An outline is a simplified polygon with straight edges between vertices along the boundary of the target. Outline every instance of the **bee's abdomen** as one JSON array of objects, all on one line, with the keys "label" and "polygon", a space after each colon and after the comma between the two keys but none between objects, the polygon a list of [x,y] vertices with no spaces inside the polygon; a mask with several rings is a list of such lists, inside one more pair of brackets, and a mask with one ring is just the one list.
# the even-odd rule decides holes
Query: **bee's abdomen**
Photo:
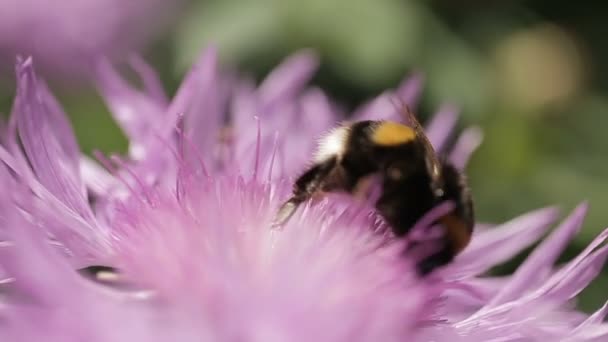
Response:
[{"label": "bee's abdomen", "polygon": [[398,181],[390,180],[386,180],[383,185],[383,193],[376,204],[376,208],[390,226],[396,236],[402,236],[407,234],[420,218],[434,206],[435,200],[430,189],[428,175],[422,172],[418,172]]}]

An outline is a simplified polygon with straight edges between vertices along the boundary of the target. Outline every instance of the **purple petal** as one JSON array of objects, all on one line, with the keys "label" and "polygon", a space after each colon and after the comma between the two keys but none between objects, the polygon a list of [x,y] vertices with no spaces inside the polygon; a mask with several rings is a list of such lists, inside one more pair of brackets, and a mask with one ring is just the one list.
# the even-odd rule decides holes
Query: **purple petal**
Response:
[{"label": "purple petal", "polygon": [[437,152],[442,152],[445,143],[455,127],[458,117],[458,109],[450,105],[444,105],[432,118],[430,122],[426,125],[425,132],[429,140]]},{"label": "purple petal", "polygon": [[394,98],[392,93],[386,92],[366,103],[356,110],[352,116],[354,121],[369,120],[385,120],[402,121],[402,119],[397,112],[397,104],[393,102]]},{"label": "purple petal", "polygon": [[590,341],[595,338],[599,342],[605,340],[608,336],[608,325],[604,324],[604,321],[608,312],[608,301],[602,307],[591,315],[587,319],[574,329],[570,335],[572,339],[568,341]]},{"label": "purple petal", "polygon": [[69,127],[63,113],[59,112],[54,101],[48,102],[47,93],[40,90],[30,59],[18,65],[18,88],[15,104],[18,115],[17,119],[21,141],[29,162],[40,182],[44,186],[73,211],[89,222],[94,222],[93,215],[86,201],[86,191],[79,175],[79,155],[72,132]]},{"label": "purple petal", "polygon": [[464,170],[470,158],[474,151],[478,148],[481,143],[483,139],[483,133],[480,128],[476,127],[470,127],[465,130],[460,136],[450,154],[449,158],[452,163],[456,168],[460,170]]},{"label": "purple petal", "polygon": [[[467,316],[483,307],[486,303],[491,298],[509,281],[508,276],[502,277],[472,278],[466,280],[462,279],[455,282],[461,284],[466,289],[463,291],[451,291],[444,294],[445,298],[442,306],[445,315],[450,316],[455,314]],[[459,319],[465,318],[460,315]]]},{"label": "purple petal", "polygon": [[131,55],[129,59],[129,63],[132,69],[137,73],[143,84],[145,90],[148,96],[155,100],[165,108],[169,102],[161,81],[158,75],[150,65],[139,55]]},{"label": "purple petal", "polygon": [[604,323],[596,326],[587,328],[583,330],[576,330],[571,334],[564,337],[563,340],[565,342],[578,342],[582,341],[587,342],[602,342],[608,340],[608,325]]},{"label": "purple petal", "polygon": [[558,212],[555,208],[544,208],[521,216],[510,221],[495,228],[490,229],[474,236],[471,243],[446,271],[446,274],[451,278],[463,278],[480,274],[497,265],[510,259],[526,248],[534,243],[539,239],[549,226],[556,219]]},{"label": "purple petal", "polygon": [[419,94],[422,88],[423,78],[421,74],[414,74],[403,81],[396,91],[387,91],[366,103],[356,110],[352,116],[354,120],[379,120],[404,121],[400,106],[403,103],[413,109],[418,101]]},{"label": "purple petal", "polygon": [[130,140],[130,150],[133,158],[139,160],[143,158],[145,153],[143,143],[150,134],[151,129],[163,116],[165,107],[162,102],[136,89],[123,79],[107,60],[102,60],[97,64],[96,75],[96,83],[98,90],[102,95],[114,118]]},{"label": "purple petal", "polygon": [[608,314],[608,302],[605,302],[603,306],[586,319],[578,328],[577,326],[577,330],[582,330],[591,325],[599,324],[603,323],[605,319]]},{"label": "purple petal", "polygon": [[424,83],[424,74],[416,72],[412,74],[402,82],[399,86],[396,91],[396,96],[402,101],[406,104],[412,109],[417,108],[420,96],[421,95]]},{"label": "purple petal", "polygon": [[197,80],[194,90],[193,97],[187,109],[183,111],[187,135],[204,154],[211,154],[218,140],[220,139],[219,134],[224,123],[225,105],[227,94],[223,80],[220,77],[217,57],[214,52],[210,52],[198,71],[196,76]]},{"label": "purple petal", "polygon": [[[517,311],[521,311],[523,321],[528,317],[537,317],[534,311],[547,306],[556,313],[560,313],[551,307],[557,308],[580,292],[600,272],[608,254],[608,245],[592,253],[595,248],[603,243],[608,237],[608,229],[597,238],[581,253],[564,267],[555,273],[545,281],[540,283],[540,288],[531,292],[520,292],[513,300],[497,305],[487,305],[473,315],[459,323],[463,326],[469,326],[479,321],[496,320],[503,320],[506,316],[517,317]],[[565,312],[560,324],[566,324],[568,319],[577,324],[581,324],[581,316],[573,312]],[[574,214],[566,220],[565,224],[577,215],[576,210]],[[568,334],[571,329],[565,329]],[[531,311],[526,313],[526,309]]]},{"label": "purple petal", "polygon": [[[36,180],[33,174],[24,169],[22,165],[5,150],[0,145],[0,159],[4,163],[0,169],[0,179],[6,183],[3,187],[7,196],[18,198],[26,205],[19,209],[34,215],[45,224],[46,230],[64,246],[68,248],[70,254],[80,257],[90,256],[96,254],[103,254],[107,249],[107,231],[101,226],[87,222]],[[37,197],[30,197],[33,193]],[[12,189],[16,186],[22,188]]]},{"label": "purple petal", "polygon": [[208,47],[201,55],[197,62],[188,72],[172,100],[167,112],[166,120],[160,123],[159,130],[162,137],[168,137],[174,131],[180,115],[184,115],[187,117],[193,115],[200,115],[205,113],[194,113],[192,106],[203,94],[202,91],[205,85],[209,86],[210,82],[215,78],[217,67],[217,49],[214,47]]},{"label": "purple petal", "polygon": [[[543,295],[551,299],[568,300],[573,298],[588,286],[590,282],[594,280],[602,270],[608,256],[608,246],[597,251],[578,264],[576,267],[562,277],[558,277],[559,281],[556,281],[555,286],[547,290]],[[547,283],[553,283],[550,279]]]},{"label": "purple petal", "polygon": [[491,308],[511,300],[515,298],[525,291],[529,284],[535,280],[539,275],[544,274],[553,264],[561,253],[581,227],[584,218],[588,208],[588,204],[580,204],[573,212],[541,245],[536,248],[521,266],[515,272],[511,280],[490,302],[487,307]]},{"label": "purple petal", "polygon": [[[217,50],[212,47],[205,50],[198,61],[188,73],[176,93],[168,108],[159,119],[150,123],[150,130],[139,146],[137,160],[142,162],[134,166],[138,174],[138,178],[142,184],[156,184],[172,177],[163,177],[175,173],[177,168],[170,150],[176,148],[177,141],[176,134],[179,121],[191,116],[207,114],[195,112],[199,109],[205,109],[198,106],[206,80],[215,73],[215,69],[217,65]],[[209,124],[216,124],[211,117]],[[212,139],[204,134],[203,139]],[[175,184],[174,180],[169,182]],[[202,133],[209,133],[207,130]]]},{"label": "purple petal", "polygon": [[543,283],[541,287],[530,295],[532,297],[548,297],[554,300],[559,300],[563,301],[571,298],[577,294],[593,280],[601,270],[608,255],[608,245],[596,250],[596,248],[603,244],[608,238],[608,229],[606,229],[587,246],[578,256],[568,263]]},{"label": "purple petal", "polygon": [[[65,262],[62,267],[52,262],[60,257],[51,250],[49,245],[44,241],[38,229],[26,221],[16,210],[8,198],[2,198],[0,208],[5,225],[3,231],[11,242],[11,246],[0,248],[0,259],[2,266],[10,276],[16,278],[19,289],[27,295],[43,301],[55,300],[57,302],[69,295],[72,289],[52,281],[60,276],[75,276]],[[31,254],[22,253],[26,250],[31,250]]]},{"label": "purple petal", "polygon": [[336,112],[326,94],[319,89],[314,88],[304,93],[301,100],[301,112],[298,122],[305,126],[311,137],[316,137],[336,125],[340,117]]},{"label": "purple petal", "polygon": [[[259,87],[258,92],[263,112],[272,111],[274,106],[284,101],[292,100],[310,80],[317,68],[319,61],[317,55],[311,51],[304,50],[289,57],[273,70],[265,79]],[[258,115],[263,115],[263,113],[258,113]]]},{"label": "purple petal", "polygon": [[60,104],[51,93],[46,83],[36,78],[37,88],[40,93],[41,100],[46,110],[46,114],[50,123],[51,128],[67,158],[69,158],[74,173],[77,173],[76,169],[80,155],[80,150],[70,122],[69,121]]},{"label": "purple petal", "polygon": [[111,188],[116,186],[117,180],[97,163],[91,159],[83,155],[80,162],[80,172],[85,184],[90,191],[97,195],[108,195]]}]

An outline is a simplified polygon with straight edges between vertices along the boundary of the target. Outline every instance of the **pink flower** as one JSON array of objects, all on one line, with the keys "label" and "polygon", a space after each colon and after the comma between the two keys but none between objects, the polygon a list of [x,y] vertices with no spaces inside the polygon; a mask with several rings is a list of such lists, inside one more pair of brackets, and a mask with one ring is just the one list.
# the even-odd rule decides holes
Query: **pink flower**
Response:
[{"label": "pink flower", "polygon": [[145,46],[157,36],[179,6],[180,1],[144,0],[132,0],[128,2],[113,0],[68,0],[56,1],[34,0],[0,0],[0,59],[9,66],[17,54],[26,54],[34,56],[39,67],[43,67],[45,71],[63,77],[81,75],[91,67],[95,57],[102,53],[116,57],[122,57]]},{"label": "pink flower", "polygon": [[[342,119],[338,108],[318,89],[305,87],[316,66],[316,57],[308,51],[291,57],[276,69],[257,87],[219,69],[214,50],[208,50],[184,81],[174,98],[169,101],[151,69],[139,59],[133,64],[145,84],[142,90],[132,87],[106,62],[97,67],[97,84],[116,119],[130,139],[129,156],[99,157],[101,164],[81,154],[63,112],[41,79],[36,76],[31,59],[17,63],[18,88],[13,113],[2,134],[0,180],[4,189],[0,196],[0,323],[0,339],[10,341],[451,341],[529,341],[544,340],[597,341],[607,338],[608,328],[602,321],[608,306],[589,316],[574,310],[569,302],[599,273],[608,252],[603,244],[608,232],[601,233],[579,256],[563,266],[555,267],[556,258],[581,227],[587,205],[581,205],[534,251],[512,276],[497,278],[483,275],[489,268],[507,260],[539,239],[558,217],[554,208],[539,209],[494,227],[479,225],[470,246],[450,265],[424,278],[417,277],[412,260],[401,252],[408,241],[392,239],[383,223],[369,206],[344,197],[331,197],[298,211],[284,228],[270,228],[278,204],[287,197],[290,183],[315,148],[316,138]],[[481,139],[477,128],[467,129],[450,152],[444,144],[457,119],[456,110],[445,106],[426,128],[431,142],[462,168]],[[390,100],[395,95],[413,104],[421,88],[421,77],[413,76],[396,89],[379,96],[354,114],[356,119],[381,118],[400,120]],[[112,265],[120,270],[121,283],[110,286],[86,280],[75,269],[92,264]],[[230,130],[225,130],[225,113],[230,113]]]}]

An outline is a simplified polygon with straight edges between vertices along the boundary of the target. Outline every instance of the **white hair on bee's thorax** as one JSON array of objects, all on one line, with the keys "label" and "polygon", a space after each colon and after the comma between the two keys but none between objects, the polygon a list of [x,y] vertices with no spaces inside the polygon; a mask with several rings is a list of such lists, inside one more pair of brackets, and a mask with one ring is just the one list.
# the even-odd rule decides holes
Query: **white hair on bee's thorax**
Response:
[{"label": "white hair on bee's thorax", "polygon": [[342,125],[332,130],[320,139],[314,157],[314,162],[319,163],[333,157],[338,157],[338,159],[344,154],[348,138],[350,134],[350,125]]}]

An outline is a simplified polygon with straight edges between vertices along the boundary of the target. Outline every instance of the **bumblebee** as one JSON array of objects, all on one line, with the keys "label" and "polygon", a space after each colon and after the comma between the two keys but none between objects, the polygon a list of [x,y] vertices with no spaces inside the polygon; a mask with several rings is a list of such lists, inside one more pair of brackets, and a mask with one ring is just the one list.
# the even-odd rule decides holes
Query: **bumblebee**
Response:
[{"label": "bumblebee", "polygon": [[376,209],[397,237],[405,237],[418,220],[432,208],[445,201],[453,201],[454,208],[436,221],[443,229],[440,248],[417,264],[420,275],[426,275],[435,269],[447,264],[468,245],[473,231],[474,221],[473,201],[464,175],[444,158],[439,158],[414,115],[406,108],[407,125],[389,121],[361,121],[339,126],[321,139],[311,166],[302,173],[294,183],[292,195],[279,209],[274,225],[284,224],[303,202],[330,192],[344,192],[356,195],[368,187],[370,177],[378,177],[381,193],[375,204]]}]

